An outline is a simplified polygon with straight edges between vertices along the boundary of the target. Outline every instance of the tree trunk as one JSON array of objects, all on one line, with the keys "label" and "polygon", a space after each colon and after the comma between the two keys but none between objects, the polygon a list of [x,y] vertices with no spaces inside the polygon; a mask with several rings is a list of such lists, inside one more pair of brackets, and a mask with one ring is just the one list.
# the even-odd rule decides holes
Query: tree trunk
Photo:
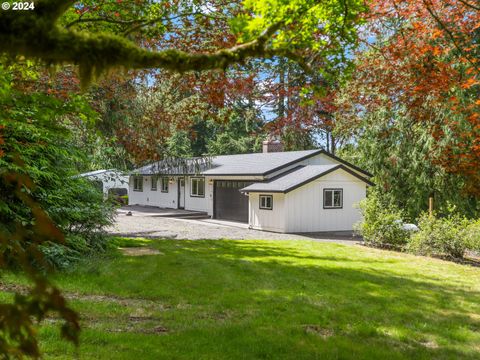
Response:
[{"label": "tree trunk", "polygon": [[331,142],[330,140],[331,145],[331,149],[330,150],[331,154],[335,155],[336,149],[336,142],[335,142],[336,140],[331,131],[330,134]]},{"label": "tree trunk", "polygon": [[277,112],[278,118],[284,119],[285,115],[285,59],[281,58],[279,60],[279,83],[278,90],[279,88],[278,95],[278,109],[277,107],[278,114]]}]

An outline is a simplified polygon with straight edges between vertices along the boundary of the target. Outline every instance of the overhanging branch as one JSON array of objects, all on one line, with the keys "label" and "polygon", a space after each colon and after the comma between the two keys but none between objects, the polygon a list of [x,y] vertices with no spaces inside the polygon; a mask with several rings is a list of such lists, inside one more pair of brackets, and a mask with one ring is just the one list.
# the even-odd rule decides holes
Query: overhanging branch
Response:
[{"label": "overhanging branch", "polygon": [[94,34],[61,28],[54,23],[59,14],[58,8],[52,9],[53,5],[57,6],[65,11],[72,4],[72,0],[54,0],[50,1],[40,1],[35,11],[28,12],[0,12],[0,51],[16,56],[21,55],[31,58],[36,58],[52,64],[73,63],[80,66],[80,77],[84,84],[88,83],[93,76],[115,67],[122,67],[130,69],[151,68],[162,68],[179,72],[223,69],[235,63],[242,63],[252,57],[271,57],[280,55],[294,58],[293,54],[274,50],[267,46],[272,37],[283,25],[279,22],[269,27],[261,34],[255,40],[226,49],[222,49],[212,53],[190,53],[174,49],[159,51],[151,51],[140,47],[122,37],[104,33]]}]

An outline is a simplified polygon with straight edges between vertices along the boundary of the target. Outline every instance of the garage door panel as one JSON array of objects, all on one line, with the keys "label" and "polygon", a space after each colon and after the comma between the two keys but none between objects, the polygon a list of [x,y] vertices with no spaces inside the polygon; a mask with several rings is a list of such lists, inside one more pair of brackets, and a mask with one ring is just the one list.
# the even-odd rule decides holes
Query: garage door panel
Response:
[{"label": "garage door panel", "polygon": [[248,222],[248,196],[242,194],[239,190],[251,184],[251,182],[237,181],[215,181],[215,216],[217,219],[234,220],[232,221]]}]

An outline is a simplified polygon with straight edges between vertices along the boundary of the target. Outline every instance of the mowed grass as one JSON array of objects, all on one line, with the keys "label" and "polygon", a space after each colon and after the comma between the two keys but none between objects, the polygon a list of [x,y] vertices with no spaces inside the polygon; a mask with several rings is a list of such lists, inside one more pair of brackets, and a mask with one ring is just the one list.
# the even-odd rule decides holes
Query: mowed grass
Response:
[{"label": "mowed grass", "polygon": [[[59,338],[58,323],[50,318],[40,331],[42,347],[46,359],[70,359],[78,354],[80,359],[432,359],[478,359],[480,355],[480,269],[437,260],[366,248],[308,241],[215,241],[143,240],[139,244],[158,249],[162,254],[143,256],[123,256],[117,250],[105,258],[86,261],[67,272],[56,274],[55,281],[69,296],[82,318],[81,344],[78,350]],[[13,275],[7,275],[2,281],[22,281]],[[123,246],[135,246],[137,242],[129,239]]]}]

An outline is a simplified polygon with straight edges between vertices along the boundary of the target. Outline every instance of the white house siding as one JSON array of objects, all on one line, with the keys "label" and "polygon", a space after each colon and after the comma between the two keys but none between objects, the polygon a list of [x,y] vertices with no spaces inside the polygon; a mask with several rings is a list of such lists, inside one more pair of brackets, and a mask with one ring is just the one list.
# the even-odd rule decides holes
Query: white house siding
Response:
[{"label": "white house siding", "polygon": [[169,181],[169,188],[167,193],[161,191],[161,181],[159,177],[157,184],[157,190],[151,190],[151,184],[152,176],[143,176],[143,191],[134,191],[134,182],[133,177],[130,177],[129,188],[129,205],[145,205],[169,208],[177,208],[178,195],[177,184],[177,179],[175,178]]},{"label": "white house siding", "polygon": [[[285,216],[286,224],[285,232],[306,232],[329,231],[337,231],[352,230],[355,223],[361,220],[361,214],[359,210],[356,206],[360,201],[366,197],[366,184],[343,170],[339,169],[317,180],[313,181],[290,192],[285,195],[285,215],[282,211],[278,216]],[[323,209],[323,188],[343,188],[343,209]]]},{"label": "white house siding", "polygon": [[147,190],[149,185],[148,181],[148,177],[146,176],[143,177],[143,192],[134,190],[134,176],[130,176],[129,185],[129,205],[146,205],[147,203],[147,194],[146,190]]},{"label": "white house siding", "polygon": [[[254,229],[278,232],[286,232],[285,225],[285,195],[282,193],[270,193],[267,192],[263,193],[249,193],[249,224]],[[273,197],[272,210],[260,209],[259,206],[259,195],[272,195]]]},{"label": "white house siding", "polygon": [[177,185],[178,183],[176,178],[169,177],[168,192],[161,192],[161,179],[159,176],[157,183],[157,190],[152,192],[151,187],[151,181],[152,177],[149,176],[148,185],[147,190],[150,190],[149,199],[150,204],[155,206],[168,208],[172,208],[176,209],[178,206],[177,202],[178,200],[178,190]]},{"label": "white house siding", "polygon": [[205,177],[205,197],[199,197],[191,196],[191,192],[190,189],[191,183],[190,179],[193,177],[203,177],[201,176],[193,176],[191,177],[185,177],[185,210],[202,211],[207,212],[211,217],[213,214],[213,181],[210,181],[210,177]]}]

